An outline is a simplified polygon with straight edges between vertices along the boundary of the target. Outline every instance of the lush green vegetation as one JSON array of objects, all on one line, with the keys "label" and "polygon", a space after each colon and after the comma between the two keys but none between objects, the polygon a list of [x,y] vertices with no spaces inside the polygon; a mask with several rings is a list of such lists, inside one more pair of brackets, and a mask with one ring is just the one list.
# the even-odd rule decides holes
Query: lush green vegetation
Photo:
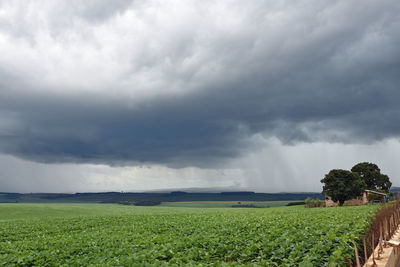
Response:
[{"label": "lush green vegetation", "polygon": [[307,198],[305,201],[305,207],[310,208],[321,207],[325,207],[325,201],[323,201],[319,199],[315,199]]},{"label": "lush green vegetation", "polygon": [[161,207],[144,207],[117,205],[83,204],[0,204],[0,265],[50,266],[59,265],[135,266],[168,264],[173,265],[220,265],[235,266],[240,265],[283,266],[323,266],[335,261],[338,266],[346,265],[345,258],[352,258],[352,243],[365,229],[368,218],[377,206],[342,207],[306,209],[300,206],[260,209],[216,209]]},{"label": "lush green vegetation", "polygon": [[161,204],[162,206],[175,207],[181,207],[204,208],[226,208],[231,207],[235,205],[253,205],[257,207],[263,208],[272,207],[278,207],[285,206],[291,201],[265,201],[261,202],[253,201],[194,201],[190,202],[164,202]]}]

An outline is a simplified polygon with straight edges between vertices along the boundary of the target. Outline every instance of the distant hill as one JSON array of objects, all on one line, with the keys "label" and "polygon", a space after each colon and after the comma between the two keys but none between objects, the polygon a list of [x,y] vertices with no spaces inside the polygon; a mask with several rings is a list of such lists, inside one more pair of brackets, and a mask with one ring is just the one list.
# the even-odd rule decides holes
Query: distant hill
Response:
[{"label": "distant hill", "polygon": [[193,193],[181,191],[176,191],[168,193],[130,193],[112,192],[90,193],[61,194],[55,193],[31,193],[27,194],[11,193],[0,193],[0,202],[6,203],[19,202],[25,203],[44,202],[85,202],[108,203],[117,203],[123,201],[156,201],[167,202],[190,201],[273,201],[296,200],[305,200],[307,197],[320,199],[324,199],[323,195],[319,193],[257,193],[249,191],[224,192],[214,193]]}]

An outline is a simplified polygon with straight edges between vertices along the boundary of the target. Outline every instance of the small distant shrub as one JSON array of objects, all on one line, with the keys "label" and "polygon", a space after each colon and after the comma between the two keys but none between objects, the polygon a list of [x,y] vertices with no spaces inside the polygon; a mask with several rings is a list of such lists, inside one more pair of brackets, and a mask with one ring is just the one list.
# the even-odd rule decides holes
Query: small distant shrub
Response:
[{"label": "small distant shrub", "polygon": [[138,201],[134,202],[130,201],[120,201],[119,204],[126,205],[143,206],[153,206],[160,205],[161,203],[161,201],[151,200],[144,200],[142,201]]},{"label": "small distant shrub", "polygon": [[319,199],[315,199],[307,198],[305,201],[305,207],[307,208],[324,207],[325,207],[325,201],[323,201]]},{"label": "small distant shrub", "polygon": [[230,207],[235,208],[260,208],[260,207],[253,204],[244,204],[242,205],[233,205]]}]

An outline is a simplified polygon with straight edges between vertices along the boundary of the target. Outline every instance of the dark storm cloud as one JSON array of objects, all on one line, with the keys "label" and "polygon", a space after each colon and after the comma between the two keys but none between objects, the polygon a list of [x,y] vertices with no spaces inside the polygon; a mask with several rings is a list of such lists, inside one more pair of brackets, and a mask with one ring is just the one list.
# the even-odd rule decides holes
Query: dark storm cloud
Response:
[{"label": "dark storm cloud", "polygon": [[[250,3],[221,2],[222,6],[192,3],[188,5],[165,2],[122,2],[110,11],[103,2],[88,2],[84,5],[67,4],[69,23],[58,21],[51,7],[44,15],[48,28],[43,29],[43,24],[23,25],[24,30],[32,28],[25,41],[12,35],[17,29],[0,27],[0,52],[18,53],[22,56],[0,58],[0,149],[2,153],[42,162],[81,162],[115,164],[158,163],[179,167],[192,165],[207,166],[239,155],[258,146],[253,137],[259,134],[269,137],[277,137],[285,143],[324,141],[329,142],[371,142],[400,135],[400,3],[396,1],[364,1],[362,7],[358,1],[310,2],[291,2],[257,1]],[[0,25],[12,24],[13,18],[5,17]],[[10,43],[10,39],[18,43],[15,48]],[[43,38],[43,31],[50,35]]]},{"label": "dark storm cloud", "polygon": [[121,107],[116,103],[107,107],[108,101],[103,99],[98,103],[83,102],[73,99],[68,100],[52,98],[46,100],[46,105],[39,100],[29,103],[25,102],[19,106],[17,114],[8,130],[3,133],[1,147],[4,152],[37,161],[54,162],[68,161],[119,164],[137,162],[159,162],[173,164],[178,160],[183,164],[187,164],[198,157],[207,156],[205,162],[227,157],[237,154],[240,149],[240,139],[246,137],[247,132],[240,129],[236,122],[227,121],[225,122],[202,108],[207,108],[207,104],[194,102],[196,99],[170,100],[148,103],[144,106],[135,108]]}]

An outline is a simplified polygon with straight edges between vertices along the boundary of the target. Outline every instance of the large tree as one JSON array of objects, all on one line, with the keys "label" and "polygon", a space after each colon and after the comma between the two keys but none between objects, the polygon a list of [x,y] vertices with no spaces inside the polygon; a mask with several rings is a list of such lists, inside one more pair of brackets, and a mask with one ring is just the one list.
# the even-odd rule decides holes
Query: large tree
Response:
[{"label": "large tree", "polygon": [[341,207],[347,199],[348,200],[361,196],[366,187],[365,183],[360,177],[357,173],[346,170],[338,169],[334,169],[329,172],[320,182],[324,184],[322,193],[332,198],[332,200],[336,202],[338,201]]},{"label": "large tree", "polygon": [[366,184],[366,189],[375,190],[381,190],[387,192],[389,192],[389,190],[392,184],[390,181],[388,176],[384,174],[381,174],[379,167],[375,164],[373,163],[363,162],[355,165],[350,171],[358,173],[360,177]]}]

